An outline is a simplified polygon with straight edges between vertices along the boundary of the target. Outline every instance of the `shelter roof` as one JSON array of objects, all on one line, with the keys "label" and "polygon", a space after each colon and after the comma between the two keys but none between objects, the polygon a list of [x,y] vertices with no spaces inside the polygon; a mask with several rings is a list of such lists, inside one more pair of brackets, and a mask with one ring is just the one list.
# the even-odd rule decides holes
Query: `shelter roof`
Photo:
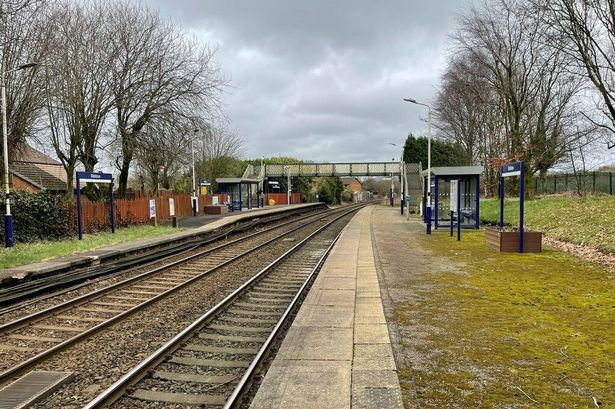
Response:
[{"label": "shelter roof", "polygon": [[[435,176],[452,176],[475,175],[480,175],[484,170],[484,166],[454,166],[450,167],[431,167],[431,174]],[[427,170],[423,170],[421,174],[425,177],[427,174]]]},{"label": "shelter roof", "polygon": [[239,178],[216,178],[216,182],[219,184],[241,184],[239,183],[246,184],[255,184],[261,182],[257,179]]}]

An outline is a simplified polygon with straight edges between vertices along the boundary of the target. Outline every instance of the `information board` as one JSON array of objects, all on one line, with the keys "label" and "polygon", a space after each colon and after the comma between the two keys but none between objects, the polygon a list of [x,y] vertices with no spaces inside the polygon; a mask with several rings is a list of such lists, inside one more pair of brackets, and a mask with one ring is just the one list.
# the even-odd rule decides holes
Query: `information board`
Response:
[{"label": "information board", "polygon": [[[170,198],[168,199],[169,203],[169,215],[171,216],[175,216],[175,207],[174,198]],[[151,215],[151,210],[150,213]]]},{"label": "information board", "polygon": [[152,218],[156,217],[156,200],[154,199],[150,199],[149,202],[149,217]]},{"label": "information board", "polygon": [[458,184],[458,180],[451,180],[450,183],[450,211],[455,213],[458,211],[457,204],[458,188],[459,188]]}]

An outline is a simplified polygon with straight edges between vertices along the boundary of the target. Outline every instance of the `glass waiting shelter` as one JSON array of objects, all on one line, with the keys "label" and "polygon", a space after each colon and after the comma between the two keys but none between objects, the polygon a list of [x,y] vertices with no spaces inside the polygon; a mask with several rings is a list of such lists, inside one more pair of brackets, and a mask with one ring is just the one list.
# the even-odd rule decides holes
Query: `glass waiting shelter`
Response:
[{"label": "glass waiting shelter", "polygon": [[241,211],[243,207],[249,209],[259,207],[260,199],[259,180],[255,179],[233,178],[217,178],[218,193],[223,194],[228,194],[229,199],[227,204],[232,211],[237,210]]},{"label": "glass waiting shelter", "polygon": [[[483,172],[484,166],[457,166],[455,167],[431,167],[431,191],[433,196],[432,207],[432,221],[436,229],[440,227],[450,227],[450,180],[459,180],[459,184],[461,200],[461,227],[479,229],[479,207],[480,185],[480,176]],[[421,172],[424,179],[425,198],[427,195],[427,170]]]}]

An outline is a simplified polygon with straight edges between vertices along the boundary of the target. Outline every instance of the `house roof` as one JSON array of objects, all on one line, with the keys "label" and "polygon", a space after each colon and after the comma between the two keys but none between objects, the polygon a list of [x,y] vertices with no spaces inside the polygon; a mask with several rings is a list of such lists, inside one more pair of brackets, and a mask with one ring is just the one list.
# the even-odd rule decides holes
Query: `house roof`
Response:
[{"label": "house roof", "polygon": [[51,191],[66,191],[66,183],[60,179],[37,167],[35,163],[19,162],[14,162],[11,166],[11,173],[25,181],[41,189],[45,189]]},{"label": "house roof", "polygon": [[35,149],[28,145],[24,145],[21,149],[19,154],[15,159],[16,162],[22,162],[42,164],[55,165],[62,165],[59,161],[53,159],[47,155]]},{"label": "house roof", "polygon": [[362,183],[355,177],[342,177],[342,183],[346,185],[352,183],[353,181],[357,181],[360,185]]}]

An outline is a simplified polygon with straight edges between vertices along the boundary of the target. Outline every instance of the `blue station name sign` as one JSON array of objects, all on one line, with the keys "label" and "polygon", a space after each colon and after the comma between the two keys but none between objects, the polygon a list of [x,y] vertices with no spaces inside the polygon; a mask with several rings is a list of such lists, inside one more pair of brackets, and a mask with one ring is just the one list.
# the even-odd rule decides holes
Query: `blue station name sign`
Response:
[{"label": "blue station name sign", "polygon": [[82,182],[105,183],[112,183],[113,179],[113,175],[109,173],[104,173],[82,172],[76,172],[77,178]]},{"label": "blue station name sign", "polygon": [[502,165],[501,170],[501,177],[518,176],[520,177],[523,164],[522,162],[513,162],[515,163],[506,164]]}]

